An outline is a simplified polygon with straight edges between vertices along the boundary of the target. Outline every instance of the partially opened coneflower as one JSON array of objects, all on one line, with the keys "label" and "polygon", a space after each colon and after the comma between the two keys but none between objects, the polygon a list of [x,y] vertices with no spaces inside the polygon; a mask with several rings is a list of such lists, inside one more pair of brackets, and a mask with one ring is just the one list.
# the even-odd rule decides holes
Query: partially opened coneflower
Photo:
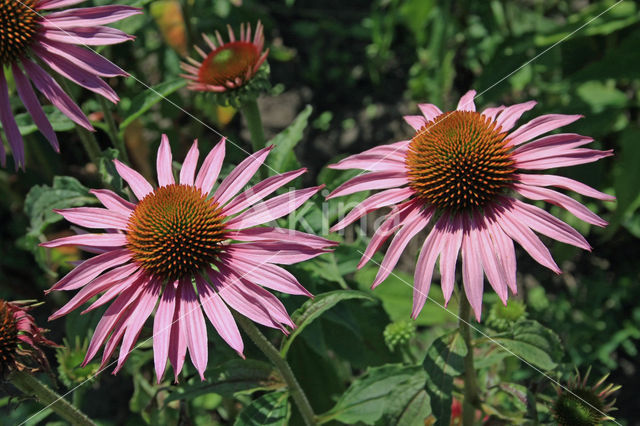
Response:
[{"label": "partially opened coneflower", "polygon": [[[138,8],[114,5],[73,9],[48,13],[52,10],[77,4],[85,0],[0,0],[0,120],[12,152],[16,168],[24,167],[24,152],[23,141],[9,103],[8,84],[4,74],[4,67],[11,69],[18,95],[40,131],[58,152],[59,148],[57,137],[40,104],[32,85],[52,104],[77,124],[89,130],[94,129],[82,111],[42,65],[71,81],[116,103],[120,100],[115,92],[101,77],[127,76],[126,72],[96,53],[80,46],[99,46],[120,43],[134,38],[121,31],[103,26],[142,12]],[[6,154],[3,144],[0,140],[0,162],[5,166]]]},{"label": "partially opened coneflower", "polygon": [[156,374],[160,382],[168,358],[173,366],[176,379],[182,368],[187,349],[194,365],[202,378],[208,359],[207,335],[203,311],[219,334],[233,349],[242,354],[243,342],[229,307],[255,322],[287,332],[286,327],[295,327],[282,303],[264,287],[290,294],[311,296],[309,292],[290,273],[280,266],[304,261],[326,252],[335,243],[316,236],[296,231],[261,225],[286,215],[299,207],[322,187],[316,187],[291,191],[263,200],[307,170],[301,169],[271,177],[240,193],[262,164],[272,148],[268,147],[247,157],[212,191],[219,175],[225,154],[225,139],[221,140],[208,154],[196,176],[199,153],[196,142],[189,150],[177,181],[173,178],[171,146],[163,135],[157,158],[158,187],[154,187],[137,172],[116,160],[115,167],[139,201],[132,203],[107,190],[92,190],[105,208],[82,207],[57,211],[69,221],[81,227],[106,230],[101,233],[85,233],[44,243],[45,247],[77,246],[98,254],[83,262],[49,290],[81,290],[49,319],[61,317],[103,292],[85,311],[90,311],[112,301],[96,328],[86,355],[85,364],[93,358],[104,343],[103,366],[120,344],[117,372],[122,367],[149,316],[157,305],[153,327],[153,345]]},{"label": "partially opened coneflower", "polygon": [[25,371],[31,373],[42,369],[49,370],[49,364],[43,351],[42,346],[56,347],[57,345],[43,336],[47,330],[38,327],[33,317],[27,312],[31,307],[22,302],[8,302],[0,299],[0,378],[4,378],[6,374],[12,371]]},{"label": "partially opened coneflower", "polygon": [[557,273],[562,272],[536,233],[588,250],[590,245],[575,229],[538,207],[522,200],[545,201],[563,208],[585,222],[604,227],[606,222],[577,201],[549,187],[557,187],[602,200],[613,200],[613,197],[568,178],[550,174],[532,174],[528,172],[588,163],[612,155],[612,151],[602,151],[581,148],[593,140],[582,135],[565,133],[539,137],[545,133],[576,121],[582,116],[554,114],[540,116],[512,131],[521,115],[535,106],[534,101],[476,111],[474,101],[475,91],[470,91],[461,98],[455,111],[443,113],[436,105],[419,104],[422,115],[404,117],[417,132],[412,139],[374,148],[347,158],[330,167],[336,169],[361,169],[367,171],[347,181],[330,194],[329,198],[370,190],[384,190],[365,199],[331,230],[340,230],[371,211],[388,206],[393,208],[374,234],[358,267],[367,263],[389,237],[395,233],[373,283],[374,288],[389,276],[410,240],[421,231],[431,225],[417,261],[414,282],[412,317],[417,318],[427,298],[436,261],[439,257],[442,290],[447,303],[453,293],[457,258],[461,252],[464,291],[479,321],[481,315],[484,274],[503,302],[507,302],[508,290],[516,294],[516,260],[513,241],[517,242],[539,263]]},{"label": "partially opened coneflower", "polygon": [[224,99],[228,100],[246,94],[256,96],[264,87],[268,77],[266,72],[262,76],[259,72],[268,55],[269,49],[263,51],[264,43],[263,26],[259,21],[252,36],[252,30],[250,24],[241,24],[240,38],[236,39],[233,29],[228,25],[229,42],[224,42],[221,35],[217,30],[215,40],[203,34],[203,38],[210,50],[206,52],[195,45],[196,50],[202,58],[201,62],[192,58],[187,58],[189,63],[182,63],[182,69],[188,73],[181,76],[189,80],[188,88],[195,91],[211,92],[223,95],[228,94]]}]

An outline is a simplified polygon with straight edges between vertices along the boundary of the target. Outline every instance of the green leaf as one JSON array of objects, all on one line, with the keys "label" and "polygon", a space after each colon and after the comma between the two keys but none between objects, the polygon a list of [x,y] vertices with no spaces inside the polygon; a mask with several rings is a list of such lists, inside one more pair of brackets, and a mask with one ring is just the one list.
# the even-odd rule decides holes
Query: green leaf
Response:
[{"label": "green leaf", "polygon": [[431,413],[431,407],[429,395],[424,390],[420,390],[409,402],[404,408],[397,419],[396,426],[422,426],[425,424],[425,420]]},{"label": "green leaf", "polygon": [[[74,129],[75,125],[72,121],[59,110],[51,105],[43,106],[43,110],[54,131],[59,132],[69,131]],[[22,136],[26,136],[37,131],[38,129],[32,118],[30,113],[20,113],[15,116],[16,123]],[[2,124],[0,122],[0,128],[2,128]]]},{"label": "green leaf", "polygon": [[284,426],[288,424],[291,413],[290,403],[288,401],[288,392],[274,392],[265,394],[253,401],[247,406],[241,412],[234,423],[235,426],[265,425],[278,426]]},{"label": "green leaf", "polygon": [[525,320],[516,323],[510,333],[510,336],[505,337],[499,336],[492,338],[504,346],[503,350],[506,350],[539,368],[545,370],[553,370],[562,356],[561,341],[554,331],[545,327],[534,320]]},{"label": "green leaf", "polygon": [[292,318],[297,327],[283,342],[281,349],[282,356],[285,357],[294,339],[311,323],[323,313],[335,306],[339,302],[350,299],[363,299],[372,300],[374,299],[362,292],[355,290],[336,290],[315,296],[315,298],[306,302],[298,309],[293,313]]},{"label": "green leaf", "polygon": [[[359,422],[372,425],[384,417],[383,424],[395,424],[405,413],[407,421],[411,415],[407,410],[415,411],[411,404],[423,388],[426,378],[424,370],[418,366],[407,366],[396,364],[391,364],[369,369],[363,376],[355,380],[330,411],[320,416],[319,423],[323,423],[333,420],[348,424]],[[418,410],[419,414],[425,410]]]},{"label": "green leaf", "polygon": [[279,374],[272,366],[267,363],[255,360],[231,360],[214,369],[207,371],[208,381],[192,385],[182,386],[168,396],[165,402],[168,403],[175,400],[180,400],[184,399],[188,400],[204,394],[215,393],[225,396],[231,396],[237,392],[250,393],[260,390],[274,390],[279,389],[285,386],[283,381]]},{"label": "green leaf", "polygon": [[308,104],[303,111],[299,113],[292,123],[285,129],[268,142],[267,145],[273,144],[275,146],[267,159],[267,164],[270,168],[270,175],[281,173],[297,168],[300,166],[295,156],[294,149],[297,144],[302,140],[304,130],[306,129],[308,123],[308,119],[312,112],[313,108]]},{"label": "green leaf", "polygon": [[456,330],[438,338],[433,343],[427,352],[423,365],[424,369],[427,374],[427,382],[425,390],[431,399],[431,408],[436,419],[438,425],[449,425],[451,414],[453,379],[463,373],[464,369],[464,358],[467,353],[467,348],[462,337]]},{"label": "green leaf", "polygon": [[640,205],[640,186],[637,184],[640,180],[640,168],[637,166],[640,162],[640,145],[638,141],[640,138],[640,129],[634,127],[630,127],[621,134],[619,141],[620,149],[617,154],[613,172],[615,193],[617,200],[617,206],[614,214],[607,229],[606,236],[611,237],[623,222],[633,217],[635,212]]},{"label": "green leaf", "polygon": [[102,154],[98,160],[98,169],[103,183],[110,186],[116,190],[116,192],[121,192],[123,188],[122,183],[122,179],[116,169],[113,160],[118,159],[119,151],[113,148],[107,148]]},{"label": "green leaf", "polygon": [[120,125],[120,131],[124,131],[134,120],[141,116],[156,104],[168,96],[186,85],[187,81],[184,79],[179,79],[173,81],[165,82],[150,88],[133,98],[128,108],[120,114],[125,117],[126,117]]}]

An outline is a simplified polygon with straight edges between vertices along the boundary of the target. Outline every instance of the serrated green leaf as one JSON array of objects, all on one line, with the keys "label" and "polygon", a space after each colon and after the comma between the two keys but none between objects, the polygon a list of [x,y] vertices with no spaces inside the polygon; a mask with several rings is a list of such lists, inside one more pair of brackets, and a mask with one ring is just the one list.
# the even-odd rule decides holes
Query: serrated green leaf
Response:
[{"label": "serrated green leaf", "polygon": [[267,145],[274,145],[274,148],[267,159],[267,163],[270,175],[281,173],[294,169],[300,166],[295,156],[294,149],[297,144],[302,140],[303,134],[307,126],[309,117],[314,109],[308,104],[303,111],[299,113],[292,123],[285,129],[268,142]]},{"label": "serrated green leaf", "polygon": [[313,299],[306,302],[300,308],[296,310],[292,316],[293,321],[297,324],[297,328],[284,340],[281,349],[282,356],[285,357],[294,339],[311,323],[323,313],[335,306],[339,302],[350,299],[364,299],[373,300],[373,298],[362,292],[355,290],[336,290],[318,295]]},{"label": "serrated green leaf", "polygon": [[120,114],[125,117],[125,118],[120,125],[120,131],[124,131],[133,121],[142,115],[159,102],[165,98],[186,85],[187,81],[184,79],[172,80],[174,81],[165,82],[150,88],[133,98],[129,107]]},{"label": "serrated green leaf", "polygon": [[234,423],[235,426],[259,426],[257,425],[283,426],[287,425],[291,414],[291,408],[288,399],[288,392],[273,392],[265,394],[253,401],[243,409]]},{"label": "serrated green leaf", "polygon": [[391,364],[369,369],[363,376],[355,380],[330,411],[320,416],[319,424],[333,420],[348,424],[353,424],[359,422],[367,424],[374,424],[384,417],[383,424],[395,424],[402,415],[405,409],[423,388],[426,378],[424,370],[418,366],[407,366],[396,364]]},{"label": "serrated green leaf", "polygon": [[534,320],[524,320],[515,324],[510,332],[510,336],[503,337],[499,336],[492,338],[502,344],[506,350],[539,368],[546,370],[553,370],[557,365],[563,353],[560,339],[552,330],[545,327],[541,324]]},{"label": "serrated green leaf", "polygon": [[255,360],[231,360],[213,369],[206,372],[209,381],[191,385],[183,386],[168,396],[164,403],[184,399],[188,400],[204,394],[213,393],[219,394],[225,396],[231,396],[238,392],[251,393],[260,390],[274,390],[279,389],[285,386],[283,381],[279,374],[272,366],[267,363]]},{"label": "serrated green leaf", "polygon": [[467,353],[467,347],[457,330],[435,340],[427,352],[425,359],[423,363],[423,367],[427,374],[427,382],[425,389],[431,400],[431,408],[438,425],[449,425],[451,414],[453,379],[463,373],[464,369],[464,358]]}]

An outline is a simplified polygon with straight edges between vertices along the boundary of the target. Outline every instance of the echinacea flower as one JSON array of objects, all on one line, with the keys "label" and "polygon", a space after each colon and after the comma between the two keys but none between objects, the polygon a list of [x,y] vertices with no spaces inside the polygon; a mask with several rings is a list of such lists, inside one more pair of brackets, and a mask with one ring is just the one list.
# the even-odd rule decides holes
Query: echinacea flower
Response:
[{"label": "echinacea flower", "polygon": [[229,41],[225,43],[217,30],[215,41],[203,33],[203,39],[211,50],[207,53],[195,45],[196,52],[202,57],[202,61],[187,57],[188,63],[182,63],[182,69],[188,73],[181,76],[189,80],[188,88],[195,91],[220,93],[237,91],[242,88],[246,88],[253,79],[262,80],[256,75],[268,56],[269,48],[263,51],[264,43],[263,26],[259,21],[252,36],[252,30],[250,24],[241,24],[240,39],[237,40],[232,28],[228,26]]},{"label": "echinacea flower", "polygon": [[328,198],[369,190],[385,190],[369,197],[352,210],[332,231],[344,228],[369,212],[387,206],[393,206],[383,224],[375,231],[358,267],[367,263],[389,237],[395,233],[373,283],[374,288],[389,276],[410,240],[431,223],[431,228],[418,257],[414,280],[412,317],[416,318],[426,301],[436,261],[439,257],[442,290],[447,303],[453,292],[457,259],[461,252],[464,291],[479,321],[481,314],[484,274],[504,304],[509,292],[516,293],[516,260],[513,241],[517,242],[539,263],[557,273],[561,272],[548,250],[534,231],[556,240],[589,250],[589,244],[577,231],[541,208],[521,200],[545,201],[560,206],[587,223],[602,227],[607,223],[577,201],[549,187],[558,187],[600,200],[611,200],[615,198],[572,179],[550,174],[533,174],[528,172],[588,163],[612,155],[612,151],[599,151],[581,147],[593,141],[588,137],[567,133],[538,137],[550,131],[574,122],[582,116],[554,114],[540,116],[512,131],[520,115],[536,106],[534,101],[476,111],[474,101],[475,91],[470,91],[461,98],[455,111],[444,113],[434,104],[419,104],[422,115],[403,117],[417,131],[413,139],[373,148],[345,159],[330,167],[336,169],[361,169],[366,171],[339,186]]},{"label": "echinacea flower", "polygon": [[[4,74],[4,66],[11,69],[18,95],[40,131],[59,153],[59,145],[55,132],[45,115],[31,84],[52,104],[77,124],[89,130],[94,129],[78,105],[69,97],[58,83],[40,64],[43,64],[61,76],[116,103],[120,100],[114,90],[99,77],[127,76],[124,71],[100,55],[80,46],[93,46],[110,45],[134,39],[120,30],[103,26],[140,13],[138,8],[114,5],[72,9],[48,13],[48,11],[77,4],[85,0],[0,0],[0,120],[12,151],[16,168],[24,167],[24,150],[22,138],[12,112],[8,94],[8,84]],[[0,137],[0,162],[5,166],[6,156],[3,144]]]},{"label": "echinacea flower", "polygon": [[34,372],[43,369],[49,370],[49,364],[41,346],[49,346],[54,347],[59,346],[44,337],[46,330],[38,327],[33,317],[27,312],[31,307],[22,302],[8,302],[0,299],[0,378],[4,378],[5,374],[13,370]]},{"label": "echinacea flower", "polygon": [[591,369],[590,367],[583,379],[578,371],[575,377],[569,381],[566,387],[557,387],[557,396],[552,409],[553,416],[560,426],[594,426],[599,425],[609,420],[615,420],[608,414],[615,410],[614,405],[617,400],[607,400],[611,395],[619,390],[621,386],[610,383],[602,387],[610,374],[605,375],[592,386],[588,386],[587,383]]},{"label": "echinacea flower", "polygon": [[99,254],[81,263],[49,290],[81,290],[49,319],[65,315],[99,294],[104,293],[84,311],[89,311],[112,301],[97,326],[88,348],[84,364],[93,359],[101,345],[105,344],[102,360],[104,366],[120,343],[117,371],[121,368],[147,319],[157,305],[153,327],[153,348],[156,373],[160,382],[168,356],[177,377],[182,368],[187,349],[198,372],[202,378],[208,359],[207,334],[202,309],[221,337],[240,355],[243,350],[243,342],[228,305],[237,312],[260,324],[287,332],[286,327],[295,327],[282,303],[264,287],[290,294],[312,296],[293,275],[278,265],[297,263],[323,254],[335,243],[316,236],[297,231],[261,225],[289,214],[316,193],[321,187],[295,190],[261,201],[306,171],[301,169],[270,177],[239,194],[265,160],[272,147],[264,148],[245,159],[212,191],[220,172],[225,154],[225,139],[221,140],[208,154],[196,176],[199,153],[196,141],[186,156],[177,182],[174,178],[169,140],[163,135],[157,158],[158,187],[154,187],[137,172],[116,159],[115,167],[139,201],[132,203],[107,190],[92,190],[105,208],[83,207],[57,211],[68,221],[82,227],[106,230],[102,233],[85,233],[44,243],[45,248],[74,245]]}]

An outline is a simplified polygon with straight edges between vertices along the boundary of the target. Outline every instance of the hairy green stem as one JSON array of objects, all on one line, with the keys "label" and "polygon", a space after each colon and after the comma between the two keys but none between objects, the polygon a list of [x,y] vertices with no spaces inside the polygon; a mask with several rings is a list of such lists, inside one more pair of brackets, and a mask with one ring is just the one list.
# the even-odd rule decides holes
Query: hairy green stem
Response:
[{"label": "hairy green stem", "polygon": [[91,425],[95,426],[95,423],[82,412],[52,390],[42,383],[29,373],[21,371],[15,371],[11,373],[10,380],[14,386],[27,395],[33,396],[42,404],[51,409],[64,419],[73,425]]},{"label": "hairy green stem", "polygon": [[256,99],[246,101],[241,107],[241,111],[246,121],[251,137],[252,146],[255,153],[256,152],[265,147],[265,140],[262,123],[259,110]]},{"label": "hairy green stem", "polygon": [[280,372],[283,378],[288,385],[289,391],[301,414],[306,425],[315,425],[316,423],[314,412],[304,392],[299,384],[286,360],[282,358],[279,351],[275,348],[252,322],[241,315],[235,313],[234,318],[249,337],[275,366]]},{"label": "hairy green stem", "polygon": [[108,127],[108,133],[112,143],[114,147],[118,150],[120,159],[124,161],[124,162],[128,162],[128,156],[125,143],[123,137],[121,137],[120,133],[116,125],[111,108],[106,99],[102,96],[98,96],[99,101],[104,114],[104,117]]},{"label": "hairy green stem", "polygon": [[464,394],[462,418],[463,422],[463,426],[472,426],[475,421],[475,413],[476,409],[479,405],[479,398],[474,365],[473,346],[470,327],[471,313],[470,304],[464,291],[460,292],[459,313],[459,330],[467,348],[467,353],[464,359]]}]

